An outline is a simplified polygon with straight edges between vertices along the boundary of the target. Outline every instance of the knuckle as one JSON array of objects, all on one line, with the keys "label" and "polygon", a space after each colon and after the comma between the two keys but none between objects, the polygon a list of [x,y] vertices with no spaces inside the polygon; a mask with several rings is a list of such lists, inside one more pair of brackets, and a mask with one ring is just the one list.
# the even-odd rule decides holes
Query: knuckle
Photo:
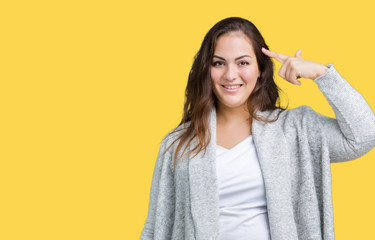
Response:
[{"label": "knuckle", "polygon": [[290,63],[293,68],[297,67],[296,66],[296,62],[295,59],[291,59]]}]

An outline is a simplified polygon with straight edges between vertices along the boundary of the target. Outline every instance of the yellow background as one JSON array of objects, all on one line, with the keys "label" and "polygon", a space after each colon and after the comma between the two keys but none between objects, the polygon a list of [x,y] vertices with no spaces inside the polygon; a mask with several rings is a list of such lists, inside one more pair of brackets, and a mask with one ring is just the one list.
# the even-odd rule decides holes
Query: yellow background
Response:
[{"label": "yellow background", "polygon": [[[233,16],[247,18],[259,28],[271,50],[292,56],[300,48],[304,58],[325,64],[331,63],[368,102],[375,110],[374,44],[375,40],[373,27],[375,22],[374,5],[369,1],[267,1],[137,1],[102,1],[2,1],[0,7],[0,239],[8,240],[15,239],[139,239],[147,214],[152,174],[161,138],[178,124],[182,115],[185,86],[194,55],[198,50],[205,34],[218,20]],[[375,239],[373,216],[375,212],[374,182],[375,149],[355,161],[331,165],[335,231],[337,239]],[[308,79],[301,79],[302,86],[293,85],[277,76],[276,80],[285,93],[282,97],[284,105],[288,100],[291,108],[308,105],[318,112],[334,118],[333,111],[315,83]],[[280,66],[276,61],[276,75]]]}]

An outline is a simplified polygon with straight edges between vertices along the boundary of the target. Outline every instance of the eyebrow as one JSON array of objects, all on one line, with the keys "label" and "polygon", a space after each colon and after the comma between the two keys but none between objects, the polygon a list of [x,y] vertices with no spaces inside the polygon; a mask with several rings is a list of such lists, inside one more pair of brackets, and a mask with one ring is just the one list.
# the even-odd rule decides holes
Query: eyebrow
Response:
[{"label": "eyebrow", "polygon": [[[241,56],[236,58],[235,60],[236,60],[246,57],[250,57],[251,59],[251,56],[247,55],[243,55]],[[225,60],[225,58],[224,58],[216,55],[212,56],[220,59]]]}]

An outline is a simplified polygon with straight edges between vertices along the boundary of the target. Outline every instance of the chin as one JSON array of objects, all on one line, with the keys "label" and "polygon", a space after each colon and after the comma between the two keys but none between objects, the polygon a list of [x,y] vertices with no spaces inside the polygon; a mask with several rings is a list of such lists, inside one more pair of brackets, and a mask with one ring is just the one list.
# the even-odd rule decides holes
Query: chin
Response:
[{"label": "chin", "polygon": [[246,102],[244,103],[223,103],[221,104],[228,108],[238,108],[244,106],[244,104],[246,104]]}]

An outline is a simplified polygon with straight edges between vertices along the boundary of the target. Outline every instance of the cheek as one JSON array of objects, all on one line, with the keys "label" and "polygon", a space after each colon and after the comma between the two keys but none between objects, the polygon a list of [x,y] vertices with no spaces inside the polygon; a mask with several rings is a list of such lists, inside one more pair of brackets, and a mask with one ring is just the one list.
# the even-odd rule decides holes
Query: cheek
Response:
[{"label": "cheek", "polygon": [[221,75],[220,71],[216,70],[218,69],[213,69],[211,70],[210,71],[210,75],[213,82],[218,82],[218,79],[219,81]]},{"label": "cheek", "polygon": [[257,69],[255,68],[251,68],[247,69],[241,72],[241,76],[243,80],[248,81],[252,81],[257,79],[259,74],[258,73]]},{"label": "cheek", "polygon": [[220,76],[221,76],[220,72],[216,69],[210,69],[210,74],[212,87],[212,91],[213,91],[215,96],[217,96],[218,87],[217,84],[220,83]]}]

